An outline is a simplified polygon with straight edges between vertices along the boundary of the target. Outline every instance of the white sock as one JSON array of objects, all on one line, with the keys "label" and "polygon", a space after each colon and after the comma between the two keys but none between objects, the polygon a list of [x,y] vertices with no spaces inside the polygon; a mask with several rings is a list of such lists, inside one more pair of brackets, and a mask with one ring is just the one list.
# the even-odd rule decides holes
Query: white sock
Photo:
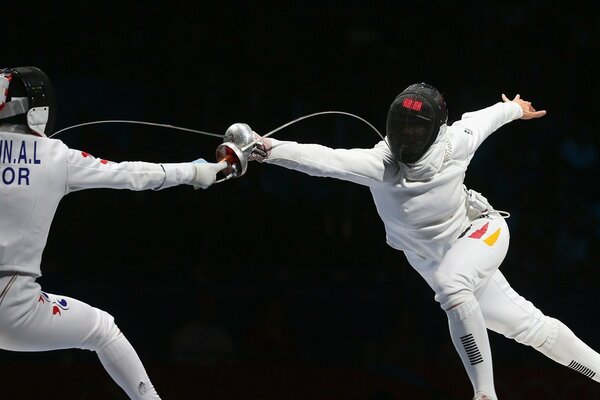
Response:
[{"label": "white sock", "polygon": [[551,359],[576,371],[600,383],[600,355],[588,346],[582,341],[565,325],[560,321],[553,318],[548,318],[548,323],[553,325],[549,337],[541,346],[536,349]]},{"label": "white sock", "polygon": [[97,351],[98,356],[103,366],[117,384],[126,392],[130,399],[141,400],[159,400],[160,398],[156,392],[136,352],[124,335],[120,334],[117,338],[101,350]]},{"label": "white sock", "polygon": [[493,376],[493,370],[491,352],[485,322],[477,300],[473,297],[472,299],[465,302],[456,307],[446,311],[447,313],[451,337],[455,347],[460,356],[466,371],[473,386],[476,399],[478,395],[487,395],[490,400],[497,398],[495,391]]}]

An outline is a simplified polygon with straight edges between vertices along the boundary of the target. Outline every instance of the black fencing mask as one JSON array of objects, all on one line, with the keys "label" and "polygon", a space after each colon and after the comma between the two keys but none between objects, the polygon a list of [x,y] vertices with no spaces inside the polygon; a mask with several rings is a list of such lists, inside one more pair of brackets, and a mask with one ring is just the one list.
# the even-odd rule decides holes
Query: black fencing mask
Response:
[{"label": "black fencing mask", "polygon": [[447,111],[445,101],[437,89],[425,83],[418,83],[410,86],[397,96],[388,111],[386,127],[386,138],[391,150],[398,161],[404,163],[414,163],[422,157],[436,139],[441,126],[447,122]]}]

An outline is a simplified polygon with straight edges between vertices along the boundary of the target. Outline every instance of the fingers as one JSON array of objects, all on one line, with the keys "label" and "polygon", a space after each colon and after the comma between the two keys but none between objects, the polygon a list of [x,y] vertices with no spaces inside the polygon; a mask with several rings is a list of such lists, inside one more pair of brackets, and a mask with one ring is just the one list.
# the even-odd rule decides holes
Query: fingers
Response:
[{"label": "fingers", "polygon": [[268,158],[269,158],[272,145],[271,139],[262,137],[254,132],[255,143],[254,144],[251,152],[249,158],[248,156],[248,161],[253,161],[264,162]]},{"label": "fingers", "polygon": [[521,100],[521,98],[519,94],[518,94],[514,97],[515,98],[511,100],[504,94],[501,95],[503,101],[505,102],[512,101],[517,101]]},{"label": "fingers", "polygon": [[523,115],[521,119],[530,119],[543,117],[546,113],[546,110],[542,110],[538,111],[532,106],[532,103],[521,98],[519,94],[518,94],[511,100],[504,94],[501,95],[503,102],[507,102],[512,101],[517,103],[523,110]]},{"label": "fingers", "polygon": [[545,114],[546,116],[546,110],[541,110],[539,111],[525,111],[521,119],[526,120],[538,118],[543,117]]},{"label": "fingers", "polygon": [[517,101],[521,100],[520,95],[518,94],[511,100],[503,93],[501,96],[503,101],[506,102],[513,101]]},{"label": "fingers", "polygon": [[268,156],[267,152],[263,149],[259,147],[256,147],[253,152],[254,155],[258,155],[259,157],[263,157],[263,158]]},{"label": "fingers", "polygon": [[525,119],[539,118],[545,115],[546,115],[546,110],[537,110],[532,106],[531,102],[522,100],[523,105],[524,115]]},{"label": "fingers", "polygon": [[541,111],[537,111],[529,113],[530,118],[539,118],[544,116],[545,114],[546,116],[546,110],[539,110]]},{"label": "fingers", "polygon": [[268,154],[264,151],[257,149],[255,149],[250,155],[248,158],[248,161],[255,161],[262,162],[266,159],[268,158]]}]

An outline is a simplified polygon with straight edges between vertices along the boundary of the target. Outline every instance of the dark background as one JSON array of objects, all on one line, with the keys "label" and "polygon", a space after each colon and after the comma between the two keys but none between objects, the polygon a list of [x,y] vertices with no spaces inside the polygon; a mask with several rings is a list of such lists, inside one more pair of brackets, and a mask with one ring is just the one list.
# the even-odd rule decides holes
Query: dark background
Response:
[{"label": "dark background", "polygon": [[[541,121],[514,121],[489,138],[472,161],[465,183],[484,194],[497,209],[510,211],[512,244],[502,269],[515,289],[547,313],[562,320],[593,348],[600,349],[597,324],[600,199],[597,193],[598,153],[598,48],[600,17],[584,2],[549,2],[525,0],[516,2],[406,2],[326,1],[289,3],[157,1],[67,5],[20,3],[3,5],[1,59],[3,66],[35,65],[51,76],[59,101],[57,128],[100,119],[133,119],[177,125],[223,134],[231,123],[246,122],[261,134],[304,114],[331,109],[356,113],[384,131],[387,108],[397,93],[413,82],[426,81],[439,88],[447,99],[451,120],[517,93],[548,113]],[[451,345],[444,313],[433,300],[433,293],[407,263],[403,255],[386,246],[384,231],[366,188],[335,180],[314,178],[274,166],[251,163],[245,176],[199,191],[184,186],[157,192],[91,190],[69,194],[58,209],[44,255],[40,282],[45,290],[74,297],[110,312],[135,347],[163,399],[465,399],[471,396],[470,384]],[[92,353],[78,350],[31,354],[0,352],[0,373],[6,398],[125,399]],[[68,145],[114,161],[182,162],[202,157],[212,161],[219,139],[163,129],[129,125],[99,125],[66,132],[58,137]],[[490,332],[499,394],[503,398],[600,398],[599,385],[547,359],[537,352]],[[371,147],[379,138],[362,123],[344,116],[325,116],[302,122],[274,135],[279,138],[342,147]]]}]

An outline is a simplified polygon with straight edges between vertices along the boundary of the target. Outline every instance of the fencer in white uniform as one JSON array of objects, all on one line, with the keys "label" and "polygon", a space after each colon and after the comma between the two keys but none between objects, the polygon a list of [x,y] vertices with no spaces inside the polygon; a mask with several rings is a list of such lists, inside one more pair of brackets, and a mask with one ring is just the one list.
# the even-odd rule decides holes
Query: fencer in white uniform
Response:
[{"label": "fencer in white uniform", "polygon": [[509,247],[509,229],[501,213],[494,210],[483,195],[466,188],[463,184],[467,168],[476,150],[491,133],[512,120],[540,118],[546,111],[536,111],[531,104],[517,96],[511,101],[503,95],[503,101],[481,110],[464,114],[460,120],[448,126],[445,100],[436,89],[425,83],[410,86],[397,97],[391,106],[388,115],[385,140],[368,149],[334,149],[316,144],[302,144],[256,136],[259,143],[250,158],[317,176],[340,179],[367,186],[370,190],[379,215],[384,224],[388,243],[393,248],[404,252],[409,262],[435,292],[435,299],[447,313],[450,335],[473,386],[475,399],[496,399],[493,376],[492,359],[486,328],[534,348],[559,363],[561,363],[599,382],[600,356],[574,335],[572,331],[557,319],[544,315],[540,310],[513,290],[499,269]]},{"label": "fencer in white uniform", "polygon": [[215,180],[216,174],[225,167],[226,163],[209,163],[202,161],[187,163],[159,164],[143,162],[112,162],[94,157],[86,152],[70,149],[61,141],[47,138],[54,122],[54,101],[51,83],[42,71],[33,66],[0,70],[0,349],[25,352],[77,348],[95,351],[106,370],[131,399],[160,399],[134,349],[116,325],[112,316],[105,312],[75,299],[42,291],[36,279],[41,276],[41,260],[53,217],[61,198],[71,192],[91,188],[105,188],[139,190],[159,190],[183,184],[191,185],[197,188],[208,188]]}]

